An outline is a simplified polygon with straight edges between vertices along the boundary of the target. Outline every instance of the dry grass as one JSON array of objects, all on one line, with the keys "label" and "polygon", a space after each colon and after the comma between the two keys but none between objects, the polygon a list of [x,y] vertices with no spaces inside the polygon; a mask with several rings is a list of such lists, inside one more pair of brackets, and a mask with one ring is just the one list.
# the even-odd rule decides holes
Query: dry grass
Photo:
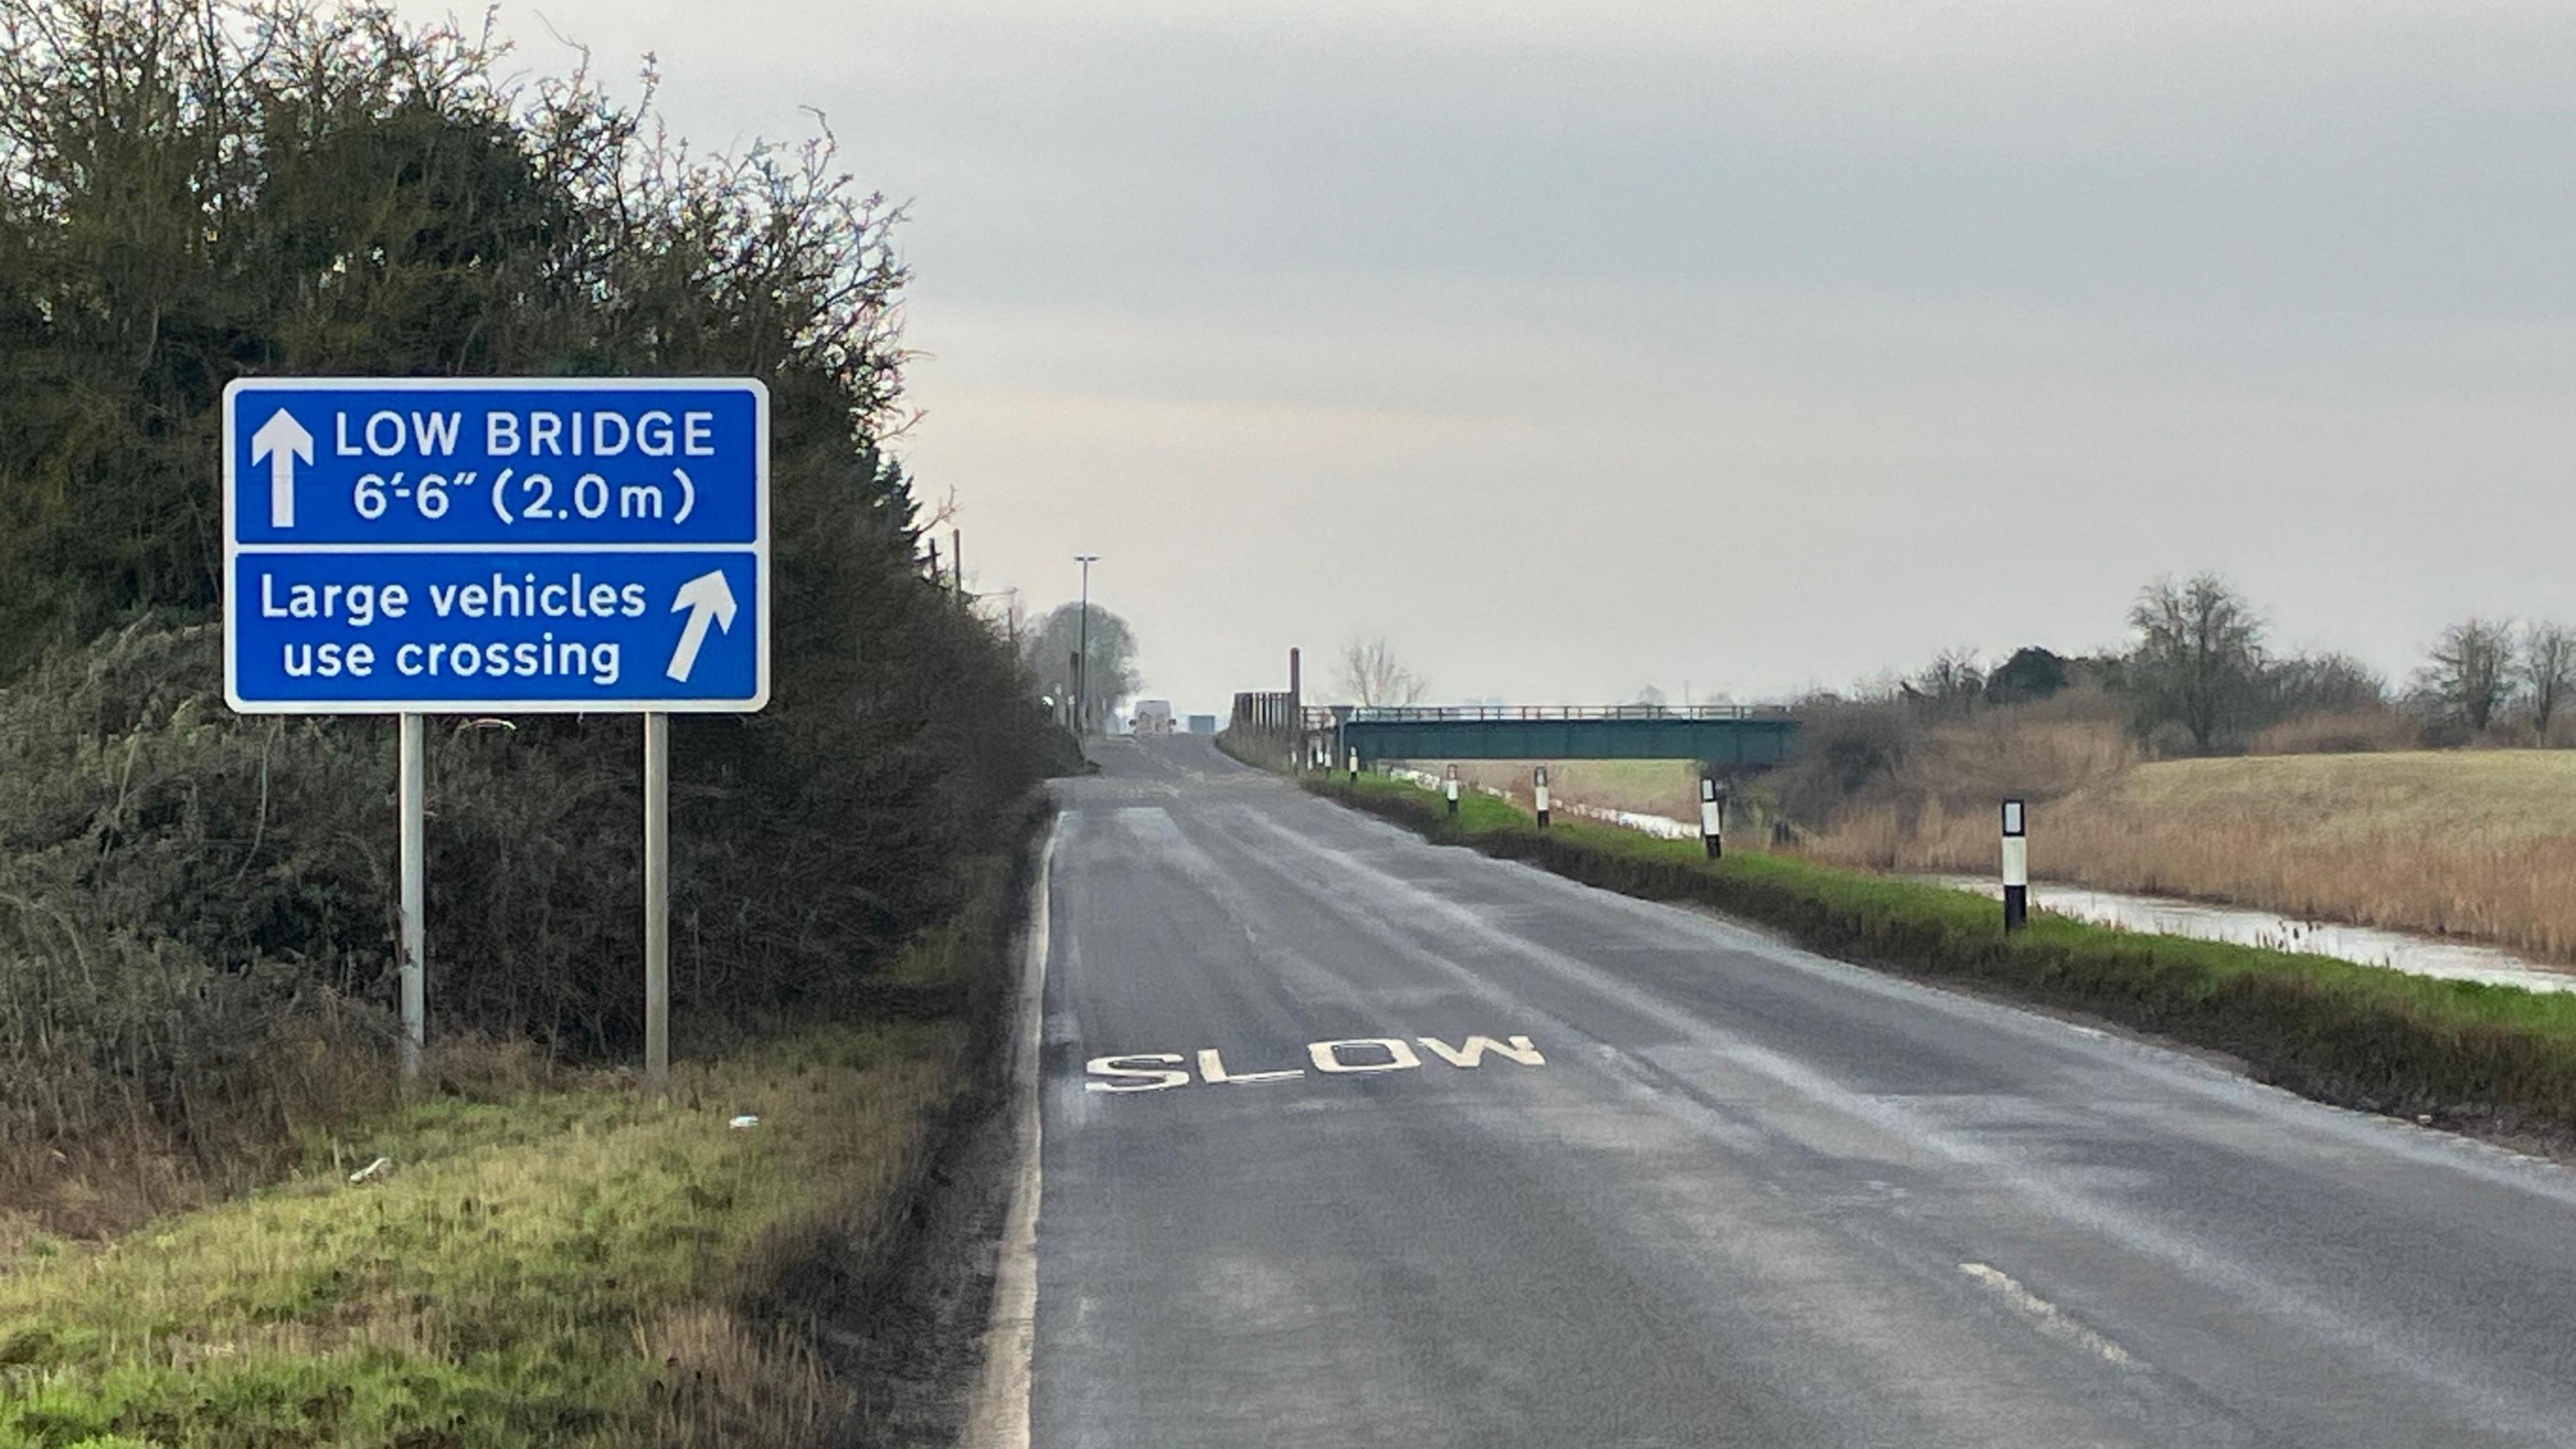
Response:
[{"label": "dry grass", "polygon": [[1905,764],[1903,781],[1924,794],[1962,806],[1973,805],[1992,810],[1995,801],[2007,795],[2048,800],[2121,775],[2138,763],[2138,750],[2126,731],[2109,720],[2033,717],[2017,712],[1997,712],[1973,723],[1944,726],[1931,731],[1926,745]]},{"label": "dry grass", "polygon": [[2360,753],[2409,750],[2417,746],[2422,725],[2393,709],[2382,708],[2302,715],[2268,728],[2255,738],[2250,752],[2255,755],[2330,753]]},{"label": "dry grass", "polygon": [[[295,1172],[315,1143],[326,1143],[350,1124],[398,1110],[405,1101],[392,1054],[379,1037],[335,1010],[326,996],[318,1007],[302,1010],[238,1070],[202,1081],[185,1096],[183,1134],[152,1103],[130,1091],[120,1121],[85,1132],[58,1133],[28,1116],[0,1117],[0,1263],[35,1232],[82,1240],[114,1236],[160,1215],[216,1202]],[[548,1060],[529,1043],[499,1043],[468,1035],[433,1043],[413,1097],[485,1102],[574,1085],[584,1077]]]},{"label": "dry grass", "polygon": [[[2030,852],[2034,874],[2108,888],[2167,893],[2252,905],[2297,915],[2483,939],[2556,961],[2576,960],[2576,754],[2530,751],[2418,752],[2226,758],[2148,763],[2033,809]],[[1883,869],[1992,870],[1997,855],[1991,797],[1973,804],[1936,801],[1860,809],[1810,847],[1820,858]]]}]

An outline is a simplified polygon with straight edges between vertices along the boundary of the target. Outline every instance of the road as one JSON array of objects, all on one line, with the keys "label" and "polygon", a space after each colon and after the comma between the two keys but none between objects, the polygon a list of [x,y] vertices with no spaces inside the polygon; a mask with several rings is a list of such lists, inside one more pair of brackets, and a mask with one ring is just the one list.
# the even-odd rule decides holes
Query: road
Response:
[{"label": "road", "polygon": [[1103,745],[1104,774],[1068,784],[1049,888],[1029,1442],[1055,1446],[1382,1445],[1677,1446],[2576,1445],[2576,1173],[2481,1144],[2300,1101],[2177,1051],[1842,965],[1694,911],[1634,901],[1416,838],[1235,765],[1188,738]]}]

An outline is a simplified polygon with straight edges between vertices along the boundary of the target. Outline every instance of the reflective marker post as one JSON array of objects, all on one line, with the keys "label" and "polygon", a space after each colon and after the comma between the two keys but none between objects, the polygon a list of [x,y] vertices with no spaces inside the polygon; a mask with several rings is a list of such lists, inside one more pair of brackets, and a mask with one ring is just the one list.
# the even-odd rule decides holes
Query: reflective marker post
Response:
[{"label": "reflective marker post", "polygon": [[1700,781],[1700,809],[1703,839],[1707,857],[1715,860],[1722,857],[1722,802],[1715,779],[1704,772]]},{"label": "reflective marker post", "polygon": [[1550,795],[1548,771],[1545,765],[1536,766],[1534,781],[1534,800],[1537,826],[1541,829],[1547,828],[1550,821]]},{"label": "reflective marker post", "polygon": [[1457,765],[1451,764],[1446,767],[1444,782],[1444,790],[1448,815],[1454,817],[1459,812],[1460,788]]},{"label": "reflective marker post", "polygon": [[1356,783],[1359,776],[1360,768],[1360,756],[1356,749],[1352,749],[1348,755],[1349,782]]},{"label": "reflective marker post", "polygon": [[401,1075],[408,1082],[420,1074],[425,1036],[425,728],[422,714],[406,712],[399,716],[398,783],[400,1000],[403,1035],[400,1050]]},{"label": "reflective marker post", "polygon": [[2025,801],[2018,799],[2006,799],[2001,807],[2004,928],[2008,931],[2018,930],[2027,923],[2027,853]]}]

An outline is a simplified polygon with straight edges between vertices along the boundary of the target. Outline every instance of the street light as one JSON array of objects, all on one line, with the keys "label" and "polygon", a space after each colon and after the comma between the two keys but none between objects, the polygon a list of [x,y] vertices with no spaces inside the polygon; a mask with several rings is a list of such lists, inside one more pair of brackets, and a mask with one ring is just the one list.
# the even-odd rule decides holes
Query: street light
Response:
[{"label": "street light", "polygon": [[1076,708],[1076,731],[1078,735],[1088,735],[1087,695],[1088,651],[1088,576],[1090,565],[1098,560],[1099,555],[1076,555],[1076,560],[1081,567],[1081,603],[1079,619],[1079,638],[1074,685]]}]

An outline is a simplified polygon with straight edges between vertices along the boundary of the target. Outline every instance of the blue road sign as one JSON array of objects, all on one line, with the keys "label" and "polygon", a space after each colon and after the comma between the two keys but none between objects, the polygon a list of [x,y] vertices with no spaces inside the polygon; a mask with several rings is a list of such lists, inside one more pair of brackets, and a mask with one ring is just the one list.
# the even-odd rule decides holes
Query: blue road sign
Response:
[{"label": "blue road sign", "polygon": [[749,379],[241,379],[227,388],[224,419],[226,697],[237,711],[260,713],[756,711],[769,696],[769,405],[763,384]]}]

